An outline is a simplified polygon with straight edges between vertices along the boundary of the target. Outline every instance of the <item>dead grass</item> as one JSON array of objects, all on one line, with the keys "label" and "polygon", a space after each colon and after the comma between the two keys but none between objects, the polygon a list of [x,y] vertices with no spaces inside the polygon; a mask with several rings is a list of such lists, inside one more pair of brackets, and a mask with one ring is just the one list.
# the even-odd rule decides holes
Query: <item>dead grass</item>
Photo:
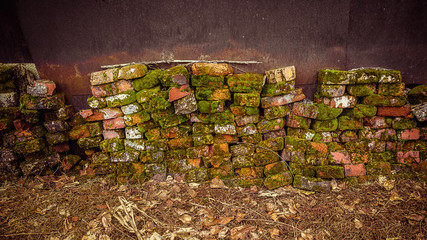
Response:
[{"label": "dead grass", "polygon": [[[223,187],[221,184],[196,186],[174,181],[160,182],[151,181],[143,184],[125,185],[119,186],[102,178],[78,182],[66,176],[56,177],[47,176],[38,178],[25,182],[21,180],[16,184],[6,183],[0,188],[0,239],[138,239],[137,234],[124,227],[114,216],[119,214],[126,215],[123,209],[132,210],[134,228],[138,229],[141,239],[157,239],[161,236],[165,239],[360,239],[427,239],[426,215],[427,205],[427,193],[425,184],[409,180],[396,182],[386,185],[378,183],[365,184],[353,189],[336,189],[329,193],[313,193],[286,187],[271,191],[254,187],[247,189]],[[125,200],[127,208],[121,208],[120,196]],[[130,218],[123,217],[122,223]]]}]

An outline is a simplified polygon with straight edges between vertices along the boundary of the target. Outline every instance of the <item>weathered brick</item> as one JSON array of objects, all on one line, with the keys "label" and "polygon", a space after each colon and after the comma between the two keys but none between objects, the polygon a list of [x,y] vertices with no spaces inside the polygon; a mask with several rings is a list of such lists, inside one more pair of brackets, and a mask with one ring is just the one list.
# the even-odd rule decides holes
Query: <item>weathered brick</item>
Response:
[{"label": "weathered brick", "polygon": [[33,96],[42,97],[50,96],[54,94],[56,87],[56,83],[50,80],[34,80],[28,85],[27,86],[27,93]]},{"label": "weathered brick", "polygon": [[235,116],[235,121],[237,126],[244,126],[250,124],[258,123],[259,121],[259,115],[243,115],[241,116]]},{"label": "weathered brick", "polygon": [[176,126],[168,128],[162,128],[161,131],[161,136],[163,139],[170,138],[181,138],[189,136],[189,132],[191,131],[192,127],[188,125],[178,125],[180,126]]},{"label": "weathered brick", "polygon": [[235,169],[235,176],[241,179],[260,179],[264,177],[264,172],[263,174],[264,168],[265,167],[244,167],[246,168]]},{"label": "weathered brick", "polygon": [[258,92],[258,93],[262,91],[263,85],[263,76],[262,74],[250,73],[246,73],[242,74],[235,74],[227,77],[227,84],[229,87],[231,92],[244,93]]},{"label": "weathered brick", "polygon": [[191,92],[190,86],[188,85],[183,85],[178,88],[176,87],[172,87],[169,91],[168,93],[169,97],[169,102],[173,102],[174,101],[182,98],[189,95]]},{"label": "weathered brick", "polygon": [[230,111],[235,115],[241,116],[242,115],[259,115],[259,109],[256,107],[239,106],[234,104],[231,104],[230,107]]},{"label": "weathered brick", "polygon": [[242,155],[240,156],[236,156],[232,158],[232,162],[233,168],[241,168],[254,166],[254,160],[252,156],[250,155]]},{"label": "weathered brick", "polygon": [[106,97],[114,95],[119,93],[119,91],[115,83],[110,83],[112,84],[105,84],[101,85],[91,86],[91,92],[93,96],[93,97],[98,98]]},{"label": "weathered brick", "polygon": [[234,145],[230,146],[230,151],[232,155],[232,157],[247,155],[250,155],[254,153],[255,151],[255,147],[251,145],[247,144],[236,144],[238,145]]},{"label": "weathered brick", "polygon": [[198,63],[194,63],[192,66],[192,74],[195,75],[204,75],[219,76],[223,76],[233,74],[233,68],[229,65],[225,63],[206,63],[200,62]]},{"label": "weathered brick", "polygon": [[351,159],[350,155],[347,151],[343,150],[339,150],[339,151],[330,152],[328,156],[329,163],[334,164],[341,164],[339,165],[346,164],[351,164]]},{"label": "weathered brick", "polygon": [[233,135],[237,134],[236,127],[234,124],[215,124],[214,126],[214,130],[215,134],[222,134]]},{"label": "weathered brick", "polygon": [[197,88],[196,89],[195,96],[197,100],[221,101],[230,100],[231,100],[231,94],[228,88],[217,88],[203,87],[199,87]]},{"label": "weathered brick", "polygon": [[229,155],[229,147],[228,143],[214,143],[214,144],[210,146],[209,151],[210,152],[209,154],[210,156],[215,155],[220,155],[218,156],[225,155]]},{"label": "weathered brick", "polygon": [[105,108],[107,105],[105,99],[101,97],[91,97],[87,99],[88,104],[90,108],[94,109]]},{"label": "weathered brick", "polygon": [[260,104],[260,95],[257,93],[234,93],[234,104],[242,106],[254,107],[258,107]]},{"label": "weathered brick", "polygon": [[407,98],[402,96],[393,96],[383,95],[379,95],[373,94],[375,95],[371,95],[364,98],[363,99],[362,103],[369,105],[387,107],[397,107],[404,106],[407,102]]},{"label": "weathered brick", "polygon": [[405,117],[409,115],[411,110],[410,106],[408,105],[404,105],[406,106],[398,107],[378,107],[377,115],[380,116],[401,117]]},{"label": "weathered brick", "polygon": [[188,158],[193,158],[191,159],[205,157],[209,156],[209,146],[207,145],[202,145],[198,146],[192,147],[186,149],[186,154]]},{"label": "weathered brick", "polygon": [[104,139],[104,140],[100,142],[100,149],[104,152],[115,152],[119,151],[124,150],[124,140],[122,139]]},{"label": "weathered brick", "polygon": [[118,93],[123,93],[129,91],[134,91],[134,89],[131,81],[125,80],[121,80],[115,83],[118,91]]},{"label": "weathered brick", "polygon": [[366,165],[365,168],[366,166],[367,175],[389,175],[391,172],[391,167],[390,163],[386,162],[371,162],[371,163]]},{"label": "weathered brick", "polygon": [[393,119],[392,124],[392,128],[398,130],[411,129],[416,127],[417,126],[417,122],[415,119],[411,118],[405,118],[397,117]]},{"label": "weathered brick", "polygon": [[110,161],[113,162],[134,162],[138,161],[140,152],[136,151],[128,150],[123,150],[125,151],[111,152],[110,155]]},{"label": "weathered brick", "polygon": [[119,117],[117,118],[104,120],[103,123],[103,128],[108,130],[111,129],[116,129],[125,128],[126,126],[125,122],[123,117]]},{"label": "weathered brick", "polygon": [[104,139],[122,138],[125,138],[125,133],[124,129],[115,129],[111,130],[103,130],[102,134]]},{"label": "weathered brick", "polygon": [[279,137],[275,138],[264,140],[258,143],[259,146],[267,148],[274,151],[279,151],[283,149],[284,147],[284,140],[282,137]]},{"label": "weathered brick", "polygon": [[[24,94],[20,99],[21,104],[25,109],[36,110],[47,110],[58,109],[65,106],[65,97],[63,93],[59,93],[51,96],[43,97],[35,97],[28,94]],[[1,108],[1,104],[0,102],[0,106]]]},{"label": "weathered brick", "polygon": [[295,90],[286,95],[271,97],[267,97],[261,98],[261,107],[264,108],[268,108],[276,106],[279,106],[287,104],[305,99],[305,96],[301,89],[295,89]]},{"label": "weathered brick", "polygon": [[278,162],[266,165],[264,168],[264,174],[265,176],[269,176],[282,173],[287,171],[287,167],[285,162],[284,161],[280,161]]},{"label": "weathered brick", "polygon": [[326,166],[319,166],[316,168],[316,172],[318,177],[324,179],[343,179],[345,176],[344,172],[344,168],[340,166],[324,165]]},{"label": "weathered brick", "polygon": [[346,116],[339,116],[338,119],[338,130],[358,130],[363,128],[363,123],[362,119],[357,119]]},{"label": "weathered brick", "polygon": [[172,149],[189,149],[187,148],[193,147],[193,139],[189,137],[184,137],[186,138],[180,138],[170,139],[169,142],[169,148]]},{"label": "weathered brick", "polygon": [[260,133],[265,133],[282,129],[284,128],[285,124],[284,120],[281,118],[277,118],[279,119],[270,120],[266,120],[262,121],[257,124],[257,127]]},{"label": "weathered brick", "polygon": [[126,114],[123,118],[127,126],[133,126],[139,123],[145,122],[150,120],[151,117],[150,116],[148,113],[142,110],[142,111],[135,113],[127,115]]},{"label": "weathered brick", "polygon": [[370,83],[372,84],[363,84],[351,85],[347,86],[347,90],[350,95],[357,97],[363,97],[368,96],[374,94],[378,93],[377,92],[376,84],[374,83]]},{"label": "weathered brick", "polygon": [[212,113],[223,112],[225,103],[224,101],[198,101],[197,104],[198,111],[201,113]]},{"label": "weathered brick", "polygon": [[248,125],[241,127],[237,127],[237,136],[239,137],[251,135],[259,133],[257,127],[253,124],[248,124]]},{"label": "weathered brick", "polygon": [[285,116],[289,115],[290,111],[289,106],[287,105],[281,105],[283,106],[278,106],[264,109],[264,115],[265,119],[269,120],[279,118],[285,117]]},{"label": "weathered brick", "polygon": [[215,134],[214,139],[214,143],[220,143],[224,142],[229,143],[234,143],[239,141],[239,137],[238,139],[237,135],[220,134]]},{"label": "weathered brick", "polygon": [[288,94],[289,93],[294,90],[295,90],[295,81],[286,81],[288,82],[283,82],[272,84],[265,84],[262,89],[261,96],[262,97],[271,97]]},{"label": "weathered brick", "polygon": [[336,119],[332,119],[334,120],[328,120],[324,121],[318,120],[314,120],[311,128],[317,132],[324,132],[333,131],[337,130],[338,126],[338,120]]},{"label": "weathered brick", "polygon": [[367,140],[368,144],[369,151],[375,153],[384,152],[386,149],[386,141],[383,141],[375,139],[369,139],[371,140]]},{"label": "weathered brick", "polygon": [[7,92],[5,93],[0,93],[0,107],[15,107],[19,106],[19,96],[18,92]]},{"label": "weathered brick", "polygon": [[49,133],[53,133],[66,131],[70,128],[69,127],[66,121],[56,120],[57,121],[52,121],[46,122],[43,124],[48,131]]},{"label": "weathered brick", "polygon": [[316,105],[312,104],[306,104],[301,102],[297,102],[293,104],[292,110],[292,114],[298,116],[300,116],[308,118],[315,119],[317,116],[318,111],[318,107]]},{"label": "weathered brick", "polygon": [[354,165],[345,165],[344,167],[345,175],[346,177],[350,177],[361,176],[366,175],[366,170],[364,164],[358,164]]},{"label": "weathered brick", "polygon": [[339,84],[343,85],[348,84],[355,84],[356,82],[356,74],[357,73],[353,72],[344,71],[327,69],[323,69],[318,71],[318,82],[324,84]]},{"label": "weathered brick", "polygon": [[420,104],[411,106],[411,110],[414,115],[418,121],[422,122],[427,120],[427,102],[425,102]]},{"label": "weathered brick", "polygon": [[296,128],[300,128],[307,129],[309,128],[311,123],[311,119],[309,118],[302,117],[294,115],[289,115],[287,119],[286,125],[289,127]]},{"label": "weathered brick", "polygon": [[269,176],[264,180],[264,186],[268,189],[270,190],[278,188],[283,186],[290,185],[292,182],[292,177],[289,172],[284,172],[282,173],[281,173]]},{"label": "weathered brick", "polygon": [[119,69],[117,79],[133,79],[143,77],[147,72],[147,68],[145,65],[141,64],[133,64],[135,65],[131,65],[125,66]]},{"label": "weathered brick", "polygon": [[97,137],[92,137],[82,138],[78,139],[77,144],[78,142],[79,147],[83,149],[88,149],[95,148],[100,146],[100,142],[102,141],[102,137],[100,136],[95,136]]},{"label": "weathered brick", "polygon": [[226,166],[230,164],[231,154],[227,154],[229,155],[215,155],[208,157],[203,157],[203,160],[205,167],[210,168],[219,168],[222,166]]},{"label": "weathered brick", "polygon": [[319,96],[328,97],[340,97],[344,95],[346,88],[346,86],[344,85],[326,85],[322,84],[320,85],[319,85],[317,93]]},{"label": "weathered brick", "polygon": [[396,96],[403,96],[404,94],[405,84],[403,83],[379,83],[378,88],[378,93],[379,95]]},{"label": "weathered brick", "polygon": [[212,134],[198,135],[194,135],[193,133],[192,138],[193,136],[193,142],[195,147],[208,144],[213,144],[214,142],[213,136]]},{"label": "weathered brick", "polygon": [[195,97],[193,93],[190,93],[190,94],[174,102],[175,114],[178,115],[190,114],[191,113],[197,111],[197,102]]},{"label": "weathered brick", "polygon": [[279,137],[284,137],[286,136],[286,132],[283,128],[282,130],[279,130],[270,132],[263,134],[263,139],[266,140]]},{"label": "weathered brick", "polygon": [[191,78],[191,86],[194,87],[206,87],[208,86],[212,88],[222,88],[224,84],[224,76],[220,76],[200,75],[192,75]]},{"label": "weathered brick", "polygon": [[298,138],[306,140],[312,140],[316,133],[315,132],[313,129],[305,129],[297,128],[287,127],[287,136],[290,136],[294,138]]},{"label": "weathered brick", "polygon": [[357,98],[353,96],[347,95],[342,95],[344,96],[330,98],[330,103],[328,104],[324,103],[327,105],[328,105],[333,108],[354,108],[357,102]]},{"label": "weathered brick", "polygon": [[322,179],[318,178],[313,178],[299,175],[295,175],[295,178],[293,183],[293,187],[295,188],[302,189],[310,191],[324,192],[328,192],[330,190],[331,186],[331,181],[326,181]]},{"label": "weathered brick", "polygon": [[139,139],[143,138],[143,135],[139,130],[137,126],[133,126],[135,127],[126,127],[125,130],[126,139]]},{"label": "weathered brick", "polygon": [[376,117],[367,117],[363,119],[363,125],[366,126],[367,126],[373,129],[390,128],[392,123],[392,119],[390,118],[383,117],[379,116],[374,116]]},{"label": "weathered brick", "polygon": [[141,111],[142,110],[142,106],[140,104],[136,103],[131,103],[131,104],[123,106],[121,108],[122,113],[126,115],[133,114]]},{"label": "weathered brick", "polygon": [[412,128],[414,129],[409,129],[403,130],[398,132],[398,138],[401,140],[418,140],[420,136],[420,129],[418,128]]},{"label": "weathered brick", "polygon": [[276,162],[280,161],[280,157],[275,152],[269,151],[262,149],[257,149],[257,152],[251,156],[253,156],[255,166],[263,166]]},{"label": "weathered brick", "polygon": [[401,151],[397,152],[397,161],[401,163],[410,163],[408,164],[415,163],[419,163],[420,161],[420,152],[418,151],[414,151],[400,152]]},{"label": "weathered brick", "polygon": [[130,104],[136,101],[136,97],[135,92],[131,90],[132,91],[127,91],[113,96],[109,96],[105,98],[106,102],[108,107],[112,108],[117,107],[119,107]]},{"label": "weathered brick", "polygon": [[90,81],[91,85],[99,85],[113,82],[117,80],[118,73],[118,69],[116,68],[112,68],[114,69],[109,69],[102,71],[95,72],[91,73],[91,77]]},{"label": "weathered brick", "polygon": [[348,142],[355,141],[359,138],[357,132],[358,131],[346,130],[344,131],[338,131],[335,133],[339,134],[339,138],[338,136],[339,142]]},{"label": "weathered brick", "polygon": [[52,146],[52,147],[55,152],[62,153],[70,151],[70,147],[68,142],[64,142],[62,143],[56,144]]},{"label": "weathered brick", "polygon": [[103,114],[103,119],[111,119],[120,117],[124,116],[124,115],[120,108],[104,108],[102,109],[96,110]]},{"label": "weathered brick", "polygon": [[265,71],[266,78],[268,83],[273,84],[287,81],[291,81],[295,80],[296,76],[295,66],[285,66],[287,67],[282,67]]},{"label": "weathered brick", "polygon": [[20,154],[27,154],[37,152],[43,150],[46,146],[46,141],[42,138],[37,138],[30,141],[19,143],[14,146],[14,149],[15,153]]}]

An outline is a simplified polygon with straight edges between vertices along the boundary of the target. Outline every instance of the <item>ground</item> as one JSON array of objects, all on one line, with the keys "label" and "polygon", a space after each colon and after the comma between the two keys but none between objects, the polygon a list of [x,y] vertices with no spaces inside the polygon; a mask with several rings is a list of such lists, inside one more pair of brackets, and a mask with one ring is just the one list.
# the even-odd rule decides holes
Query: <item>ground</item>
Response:
[{"label": "ground", "polygon": [[51,240],[94,239],[279,239],[427,239],[426,215],[427,211],[427,193],[426,184],[409,180],[393,181],[381,178],[376,182],[357,186],[356,188],[346,188],[342,185],[334,184],[331,193],[314,193],[286,187],[271,191],[256,187],[246,189],[240,188],[225,187],[219,179],[210,184],[190,184],[173,180],[162,182],[151,181],[141,184],[119,185],[102,178],[82,181],[78,181],[72,177],[63,176],[57,177],[47,176],[30,179],[22,179],[16,183],[4,183],[0,188],[0,239],[47,239]]}]

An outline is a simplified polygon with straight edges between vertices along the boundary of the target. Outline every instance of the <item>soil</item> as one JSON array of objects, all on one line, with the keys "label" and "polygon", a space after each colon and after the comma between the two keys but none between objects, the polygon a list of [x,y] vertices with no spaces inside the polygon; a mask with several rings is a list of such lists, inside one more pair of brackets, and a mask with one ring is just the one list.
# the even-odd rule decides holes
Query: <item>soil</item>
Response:
[{"label": "soil", "polygon": [[376,182],[360,185],[354,188],[346,188],[342,185],[335,184],[329,193],[316,193],[285,187],[270,191],[262,188],[254,187],[245,189],[224,186],[221,180],[216,179],[210,184],[190,184],[169,179],[165,182],[150,181],[139,184],[120,185],[103,178],[77,181],[74,177],[63,176],[40,176],[33,179],[22,179],[15,183],[3,183],[0,188],[0,239],[47,239],[51,240],[96,239],[281,239],[427,239],[426,215],[427,211],[427,192],[425,183],[408,180],[393,181],[381,178]]}]

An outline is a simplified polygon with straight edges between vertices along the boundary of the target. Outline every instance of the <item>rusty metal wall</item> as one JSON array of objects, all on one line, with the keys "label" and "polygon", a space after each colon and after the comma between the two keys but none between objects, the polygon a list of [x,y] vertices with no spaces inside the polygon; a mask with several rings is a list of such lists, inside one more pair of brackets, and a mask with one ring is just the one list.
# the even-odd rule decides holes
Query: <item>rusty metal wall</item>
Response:
[{"label": "rusty metal wall", "polygon": [[423,0],[414,1],[384,0],[380,1],[354,0],[248,0],[244,1],[218,0],[160,0],[156,1],[134,0],[21,0],[14,3],[14,9],[27,46],[32,61],[37,64],[41,77],[56,81],[59,90],[66,93],[68,102],[80,108],[84,106],[85,98],[90,94],[88,74],[103,65],[145,60],[178,59],[222,59],[263,61],[261,65],[237,66],[244,71],[261,72],[270,68],[295,64],[297,71],[297,84],[311,98],[315,90],[317,70],[325,67],[343,69],[365,66],[378,66],[402,70],[406,84],[426,83],[427,5]]}]

